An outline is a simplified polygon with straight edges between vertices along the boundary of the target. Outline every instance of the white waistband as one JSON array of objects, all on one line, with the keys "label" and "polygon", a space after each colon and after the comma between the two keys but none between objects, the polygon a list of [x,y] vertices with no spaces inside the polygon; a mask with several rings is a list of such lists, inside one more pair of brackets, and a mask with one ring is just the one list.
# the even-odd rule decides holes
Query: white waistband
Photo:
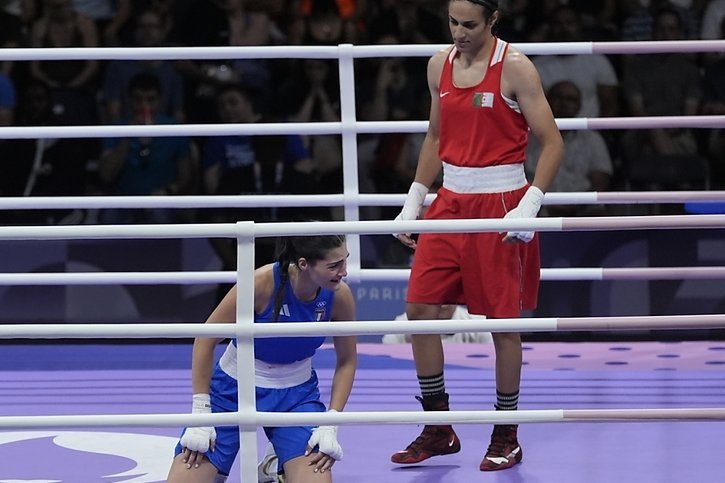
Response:
[{"label": "white waistband", "polygon": [[497,193],[511,191],[524,187],[527,182],[525,175],[523,163],[484,167],[461,167],[443,162],[443,187],[455,193]]},{"label": "white waistband", "polygon": [[[255,385],[258,387],[280,389],[292,387],[299,385],[309,380],[312,374],[312,362],[310,357],[305,359],[288,364],[272,364],[256,359],[255,360]],[[219,362],[220,367],[226,374],[237,380],[237,360],[236,356],[237,350],[233,343],[229,343]]]}]

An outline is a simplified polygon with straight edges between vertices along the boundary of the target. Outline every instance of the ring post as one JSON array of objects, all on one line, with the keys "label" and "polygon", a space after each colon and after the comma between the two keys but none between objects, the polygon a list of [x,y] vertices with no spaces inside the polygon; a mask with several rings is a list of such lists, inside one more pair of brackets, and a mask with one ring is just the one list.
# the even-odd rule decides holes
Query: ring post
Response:
[{"label": "ring post", "polygon": [[[236,222],[237,236],[237,284],[236,313],[238,413],[240,444],[239,460],[241,480],[245,482],[257,482],[256,462],[257,458],[256,419],[256,408],[254,382],[254,274],[254,248],[255,244],[254,229],[254,221]],[[255,425],[248,424],[250,414],[254,414]],[[244,414],[248,418],[241,418]]]},{"label": "ring post", "polygon": [[[359,214],[360,210],[358,168],[355,95],[355,83],[353,49],[353,44],[342,44],[338,46],[339,50],[340,102],[341,107],[343,183],[344,205],[344,220],[349,221],[359,221]],[[350,255],[348,262],[348,282],[353,283],[359,281],[361,265],[361,246],[359,234],[354,234],[347,237],[347,245]]]}]

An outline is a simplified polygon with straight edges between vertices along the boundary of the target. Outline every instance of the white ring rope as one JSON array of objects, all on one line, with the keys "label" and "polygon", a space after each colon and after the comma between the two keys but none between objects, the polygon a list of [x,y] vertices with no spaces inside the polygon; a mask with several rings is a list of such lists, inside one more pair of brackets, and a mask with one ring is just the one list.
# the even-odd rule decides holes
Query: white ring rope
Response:
[{"label": "white ring rope", "polygon": [[725,227],[725,215],[708,215],[666,215],[611,217],[563,217],[520,219],[482,219],[383,221],[295,222],[257,223],[250,222],[207,224],[116,225],[23,226],[0,226],[0,240],[114,239],[129,238],[143,239],[182,238],[236,238],[242,226],[253,226],[254,237],[305,236],[336,234],[363,234],[424,233],[499,232],[531,230],[536,231],[597,231],[620,230],[687,229],[716,229]]},{"label": "white ring rope", "polygon": [[[288,135],[292,134],[311,135],[343,134],[343,122],[289,122],[287,123],[253,123],[134,125],[109,125],[0,127],[0,139],[75,138],[151,137],[246,135]],[[725,128],[725,115],[699,115],[697,116],[656,116],[604,118],[560,118],[555,121],[561,130],[681,128]],[[427,131],[428,121],[350,121],[349,125],[357,134],[394,133],[421,133]]]},{"label": "white ring rope", "polygon": [[0,417],[0,430],[36,428],[55,429],[78,427],[122,427],[137,426],[160,427],[195,426],[239,426],[243,428],[253,428],[260,426],[339,425],[380,424],[482,424],[486,423],[501,424],[565,422],[612,422],[705,421],[725,420],[725,408],[706,408],[600,409],[572,409],[500,411],[394,411],[376,412],[366,411],[327,413],[271,413],[267,412],[245,413],[237,412],[190,415],[186,414],[127,414],[48,416],[12,416]]},{"label": "white ring rope", "polygon": [[[233,208],[298,207],[323,207],[342,206],[350,200],[350,196],[343,194],[321,194],[317,195],[192,195],[170,196],[78,196],[0,197],[0,210],[124,208]],[[653,203],[668,204],[692,202],[725,202],[725,191],[720,191],[675,191],[549,192],[545,194],[543,205],[618,204],[642,204]],[[406,194],[376,194],[356,194],[355,196],[360,206],[403,206]],[[426,197],[426,204],[430,204],[437,195],[431,194]]]},{"label": "white ring rope", "polygon": [[[331,324],[323,322],[260,324],[246,323],[226,324],[170,323],[148,324],[0,324],[0,338],[48,339],[67,338],[81,339],[98,338],[151,338],[158,337],[175,338],[204,337],[246,337],[267,338],[283,336],[321,336],[403,334],[439,334],[441,330],[441,320],[389,321],[342,321]],[[699,314],[691,315],[593,317],[480,319],[468,320],[457,319],[445,320],[445,332],[543,332],[609,330],[645,330],[712,329],[725,328],[725,314]]]},{"label": "white ring rope", "polygon": [[[42,197],[0,197],[0,210],[39,209],[59,209],[126,208],[252,208],[275,207],[323,207],[342,206],[345,202],[345,194],[320,194],[318,195],[202,195],[160,196],[70,196],[56,197],[52,196]],[[725,191],[715,193],[713,200],[720,199],[725,201]],[[394,203],[402,206],[405,195],[393,195],[399,197],[399,202]],[[688,197],[682,200],[693,200],[698,198]]]},{"label": "white ring rope", "polygon": [[[65,48],[16,48],[0,49],[0,61],[47,60],[187,60],[232,59],[236,58],[259,59],[316,58],[334,59],[339,57],[341,49],[350,49],[353,58],[409,57],[427,57],[439,50],[448,48],[451,44],[407,45],[358,45],[342,44],[338,46],[257,46],[179,47],[143,47],[131,48],[105,47],[95,48],[87,47]],[[630,54],[676,53],[695,52],[725,52],[725,40],[688,40],[680,41],[591,42],[581,42],[513,43],[513,45],[527,55]]]},{"label": "white ring rope", "polygon": [[[115,208],[269,208],[313,206],[319,207],[342,206],[351,198],[344,194],[320,195],[203,195],[159,196],[74,196],[0,197],[0,210],[25,210]],[[725,191],[580,191],[578,192],[549,192],[544,195],[543,205],[612,205],[658,203],[662,204],[696,202],[705,203],[725,201]],[[405,199],[405,194],[362,193],[355,196],[361,206],[402,206]],[[435,199],[436,194],[427,195],[425,204],[429,205]]]},{"label": "white ring rope", "polygon": [[[103,272],[39,273],[0,273],[0,286],[7,285],[124,285],[145,285],[174,284],[179,285],[235,283],[237,273],[232,271],[148,272]],[[541,281],[595,281],[618,280],[702,280],[725,279],[725,267],[659,267],[653,268],[642,267],[638,268],[541,268]],[[391,281],[402,282],[409,281],[410,269],[360,269],[357,273],[349,272],[348,279],[358,281]]]}]

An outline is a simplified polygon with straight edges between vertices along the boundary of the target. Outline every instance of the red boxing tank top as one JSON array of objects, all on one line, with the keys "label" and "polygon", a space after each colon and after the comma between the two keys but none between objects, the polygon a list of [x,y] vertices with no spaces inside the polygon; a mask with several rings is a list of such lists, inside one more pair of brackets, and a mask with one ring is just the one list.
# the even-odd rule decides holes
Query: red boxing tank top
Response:
[{"label": "red boxing tank top", "polygon": [[440,109],[440,123],[439,156],[441,160],[459,167],[482,167],[509,164],[521,163],[525,160],[528,135],[528,126],[522,114],[509,105],[500,92],[500,85],[504,61],[509,44],[495,37],[495,42],[488,68],[482,81],[476,86],[465,88],[455,87],[453,80],[453,60],[459,55],[455,47],[452,48],[444,64],[439,83]]}]

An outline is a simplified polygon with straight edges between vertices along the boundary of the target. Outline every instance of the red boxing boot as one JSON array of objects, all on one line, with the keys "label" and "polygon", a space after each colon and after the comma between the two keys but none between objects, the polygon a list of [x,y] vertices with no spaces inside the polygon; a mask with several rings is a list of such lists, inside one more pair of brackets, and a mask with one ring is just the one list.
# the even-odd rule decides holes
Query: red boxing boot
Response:
[{"label": "red boxing boot", "polygon": [[[431,457],[436,456],[456,453],[460,451],[460,442],[456,434],[450,425],[426,425],[419,436],[403,450],[395,453],[391,456],[391,462],[398,464],[413,464],[421,462]],[[448,394],[444,394],[430,398],[423,398],[415,396],[421,403],[425,411],[449,411],[448,398]]]},{"label": "red boxing boot", "polygon": [[480,464],[480,471],[493,471],[507,469],[521,462],[523,455],[522,449],[517,440],[517,425],[495,425],[493,431],[490,444],[486,454]]}]

